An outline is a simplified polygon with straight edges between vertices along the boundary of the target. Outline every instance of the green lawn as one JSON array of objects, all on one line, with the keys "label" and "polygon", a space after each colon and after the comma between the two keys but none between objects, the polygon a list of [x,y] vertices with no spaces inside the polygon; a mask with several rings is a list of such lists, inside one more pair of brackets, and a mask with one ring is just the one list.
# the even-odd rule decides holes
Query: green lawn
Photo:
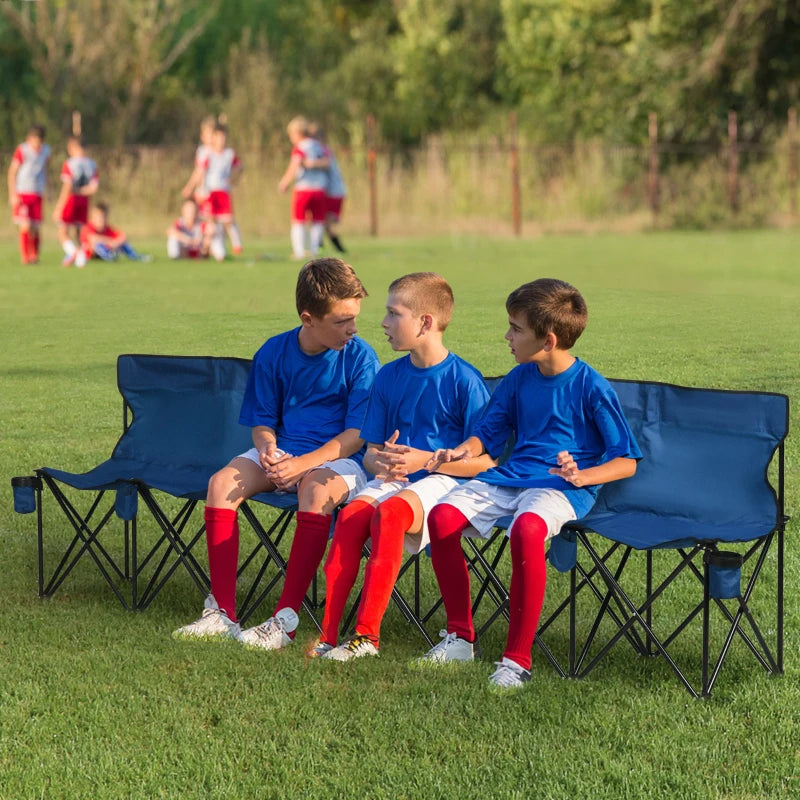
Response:
[{"label": "green lawn", "polygon": [[[424,648],[393,607],[386,617],[382,658],[344,665],[307,662],[302,654],[313,633],[306,619],[295,646],[277,654],[252,653],[237,646],[175,642],[169,632],[196,616],[203,600],[187,577],[179,574],[144,614],[124,612],[90,564],[78,569],[51,601],[37,599],[35,518],[13,514],[9,478],[46,465],[82,472],[108,456],[120,433],[121,409],[115,379],[115,359],[121,352],[250,356],[265,338],[294,325],[293,294],[297,265],[282,258],[289,245],[282,240],[246,244],[245,257],[222,264],[169,263],[163,255],[150,264],[90,264],[84,271],[62,269],[50,237],[42,267],[22,268],[10,239],[0,243],[0,437],[0,798],[279,798],[290,797],[719,798],[732,799],[800,797],[800,695],[797,531],[800,514],[800,457],[796,411],[800,402],[798,232],[737,233],[675,233],[558,237],[521,241],[474,238],[351,241],[350,259],[371,294],[364,303],[359,330],[385,360],[392,356],[379,327],[387,284],[406,271],[435,270],[448,277],[454,288],[457,310],[447,335],[452,348],[487,374],[503,374],[513,365],[504,342],[504,297],[520,283],[542,276],[562,277],[580,287],[589,305],[590,324],[574,351],[610,377],[659,380],[697,386],[778,391],[791,395],[793,432],[787,450],[787,502],[794,519],[787,538],[786,676],[768,679],[737,642],[711,701],[692,701],[662,663],[637,659],[629,649],[616,648],[605,665],[584,681],[561,681],[536,650],[531,684],[511,697],[489,691],[486,679],[501,651],[505,631],[498,624],[484,642],[485,662],[445,672],[409,669],[409,660]],[[66,543],[66,524],[48,509],[48,536]],[[567,591],[567,578],[551,572],[548,604]],[[688,658],[700,645],[696,629],[682,645]],[[162,242],[139,243],[159,254]]]}]

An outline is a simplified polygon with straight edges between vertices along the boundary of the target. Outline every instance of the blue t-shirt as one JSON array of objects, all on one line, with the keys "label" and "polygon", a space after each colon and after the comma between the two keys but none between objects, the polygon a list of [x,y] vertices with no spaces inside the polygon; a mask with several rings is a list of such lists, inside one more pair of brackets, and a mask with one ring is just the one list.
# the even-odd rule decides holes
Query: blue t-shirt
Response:
[{"label": "blue t-shirt", "polygon": [[[439,448],[455,447],[468,437],[486,405],[489,395],[483,378],[477,370],[458,356],[450,353],[440,364],[426,368],[418,368],[412,364],[410,354],[382,367],[374,381],[361,433],[364,441],[379,444],[389,438],[395,430],[399,431],[398,443],[418,449],[434,451]],[[429,474],[424,469],[407,476],[412,482]]]},{"label": "blue t-shirt", "polygon": [[565,493],[580,519],[592,506],[600,486],[576,487],[556,475],[549,475],[549,469],[557,466],[557,453],[568,450],[581,470],[592,467],[618,457],[641,458],[641,453],[625,418],[616,393],[606,379],[586,363],[577,359],[570,368],[555,376],[542,376],[536,364],[528,363],[515,367],[495,390],[485,413],[473,431],[493,458],[500,455],[509,436],[513,434],[516,440],[512,453],[504,464],[478,474],[477,479],[491,484],[523,488],[536,487],[555,488]]},{"label": "blue t-shirt", "polygon": [[[251,427],[268,426],[276,432],[278,447],[297,457],[316,449],[349,428],[361,429],[370,389],[379,367],[379,361],[372,347],[356,336],[341,350],[329,349],[314,355],[305,354],[298,343],[299,327],[270,338],[254,355],[238,422]],[[352,456],[360,461],[361,454]]]}]

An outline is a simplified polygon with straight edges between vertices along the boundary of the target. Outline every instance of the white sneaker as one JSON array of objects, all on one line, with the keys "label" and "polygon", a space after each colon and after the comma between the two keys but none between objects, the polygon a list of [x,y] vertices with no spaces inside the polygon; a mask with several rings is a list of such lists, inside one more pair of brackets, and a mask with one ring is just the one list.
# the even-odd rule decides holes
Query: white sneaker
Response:
[{"label": "white sneaker", "polygon": [[325,657],[326,653],[334,649],[334,645],[317,640],[307,653],[307,658],[320,658]]},{"label": "white sneaker", "polygon": [[439,635],[443,637],[441,641],[416,661],[424,663],[472,662],[479,653],[477,642],[471,643],[453,633],[442,630]]},{"label": "white sneaker", "polygon": [[330,650],[322,656],[323,658],[336,661],[347,661],[365,656],[377,656],[379,652],[371,636],[356,634],[347,640],[341,645]]},{"label": "white sneaker", "polygon": [[271,650],[276,650],[291,644],[293,640],[288,634],[296,630],[300,619],[297,614],[292,608],[283,608],[276,612],[275,616],[271,617],[259,625],[250,628],[242,632],[239,637],[240,641],[249,647]]},{"label": "white sneaker", "polygon": [[496,687],[504,689],[515,689],[522,688],[526,682],[530,681],[531,677],[531,672],[527,670],[512,660],[504,657],[501,662],[495,662],[498,668],[489,678],[490,684]]},{"label": "white sneaker", "polygon": [[225,611],[220,609],[213,595],[209,594],[205,600],[202,616],[194,622],[180,628],[173,632],[173,637],[178,638],[238,638],[240,633],[240,627],[239,623],[231,621]]}]

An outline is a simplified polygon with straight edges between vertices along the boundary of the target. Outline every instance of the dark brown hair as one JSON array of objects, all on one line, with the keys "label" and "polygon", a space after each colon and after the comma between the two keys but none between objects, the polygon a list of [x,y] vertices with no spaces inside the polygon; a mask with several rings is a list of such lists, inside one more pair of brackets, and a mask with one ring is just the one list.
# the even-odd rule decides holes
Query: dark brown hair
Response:
[{"label": "dark brown hair", "polygon": [[351,266],[340,259],[327,257],[310,260],[302,267],[298,276],[296,291],[296,303],[298,315],[305,311],[318,318],[325,316],[336,301],[348,299],[361,299],[367,296],[367,292]]},{"label": "dark brown hair", "polygon": [[554,333],[558,341],[559,348],[568,350],[573,346],[585,328],[588,320],[587,306],[581,294],[576,288],[562,280],[543,278],[523,285],[509,295],[506,302],[507,313],[523,313],[529,326],[538,337],[544,337],[550,332]]}]

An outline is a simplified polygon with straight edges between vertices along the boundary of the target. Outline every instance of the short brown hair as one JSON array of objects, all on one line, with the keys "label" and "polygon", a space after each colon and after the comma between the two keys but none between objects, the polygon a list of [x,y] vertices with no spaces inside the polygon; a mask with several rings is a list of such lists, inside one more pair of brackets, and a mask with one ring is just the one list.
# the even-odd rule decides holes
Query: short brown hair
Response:
[{"label": "short brown hair", "polygon": [[509,295],[506,302],[507,313],[524,313],[528,325],[538,337],[544,337],[550,332],[554,333],[558,341],[559,348],[570,350],[585,328],[588,320],[588,310],[584,299],[576,288],[562,280],[543,278],[523,285]]},{"label": "short brown hair", "polygon": [[434,272],[418,272],[403,276],[393,281],[390,285],[388,291],[399,295],[407,306],[416,314],[430,313],[435,319],[440,331],[445,331],[451,319],[454,305],[454,297],[451,287],[443,277]]},{"label": "short brown hair", "polygon": [[298,315],[306,311],[318,318],[325,316],[336,301],[350,299],[361,299],[367,296],[367,291],[357,276],[352,266],[337,258],[326,257],[312,260],[303,265],[299,273],[296,288],[296,303]]}]

